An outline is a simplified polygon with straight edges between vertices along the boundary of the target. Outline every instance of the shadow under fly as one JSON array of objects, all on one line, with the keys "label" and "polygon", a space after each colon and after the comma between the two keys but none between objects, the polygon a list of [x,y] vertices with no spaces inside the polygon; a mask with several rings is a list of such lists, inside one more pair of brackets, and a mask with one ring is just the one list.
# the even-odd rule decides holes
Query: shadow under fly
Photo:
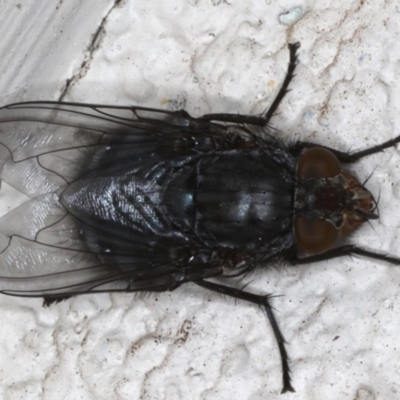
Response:
[{"label": "shadow under fly", "polygon": [[270,304],[271,294],[258,295],[237,287],[234,278],[283,260],[292,265],[307,264],[349,255],[363,256],[399,265],[400,259],[346,243],[346,237],[364,222],[378,218],[374,196],[343,166],[395,145],[400,137],[362,151],[345,152],[308,142],[284,143],[268,125],[288,89],[296,68],[298,43],[289,45],[290,59],[285,80],[270,108],[262,116],[210,114],[194,119],[185,110],[174,112],[148,108],[49,102],[31,102],[8,105],[0,109],[0,175],[3,180],[32,199],[4,216],[0,224],[0,291],[7,295],[44,297],[46,305],[79,294],[105,292],[168,291],[187,282],[192,282],[206,289],[262,306],[265,310],[278,344],[282,366],[283,392],[293,391],[285,342]]}]

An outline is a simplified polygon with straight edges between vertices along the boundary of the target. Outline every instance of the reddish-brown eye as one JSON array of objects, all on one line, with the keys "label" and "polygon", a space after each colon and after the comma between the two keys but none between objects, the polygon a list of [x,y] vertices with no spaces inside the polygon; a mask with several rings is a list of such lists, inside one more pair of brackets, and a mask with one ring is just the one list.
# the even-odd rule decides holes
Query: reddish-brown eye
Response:
[{"label": "reddish-brown eye", "polygon": [[309,254],[314,254],[323,253],[333,246],[339,236],[339,232],[330,222],[323,220],[301,216],[297,216],[295,219],[294,228],[296,240],[299,247],[305,252]]},{"label": "reddish-brown eye", "polygon": [[333,177],[340,173],[341,169],[340,163],[336,156],[330,151],[321,147],[313,147],[304,151],[301,155],[298,164],[297,173],[298,177],[303,179],[312,178],[316,179]]}]

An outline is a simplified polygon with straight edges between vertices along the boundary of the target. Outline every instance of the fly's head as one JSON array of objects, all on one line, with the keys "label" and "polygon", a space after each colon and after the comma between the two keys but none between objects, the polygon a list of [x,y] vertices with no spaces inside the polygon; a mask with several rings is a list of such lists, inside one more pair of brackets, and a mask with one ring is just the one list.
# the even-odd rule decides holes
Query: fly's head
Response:
[{"label": "fly's head", "polygon": [[299,158],[297,169],[297,182],[295,194],[295,208],[294,231],[297,244],[302,251],[308,254],[316,254],[326,252],[340,240],[355,230],[363,223],[369,220],[379,218],[375,213],[376,203],[370,192],[359,182],[355,176],[348,171],[343,169],[337,157],[328,149],[320,147],[313,147],[304,151]]}]

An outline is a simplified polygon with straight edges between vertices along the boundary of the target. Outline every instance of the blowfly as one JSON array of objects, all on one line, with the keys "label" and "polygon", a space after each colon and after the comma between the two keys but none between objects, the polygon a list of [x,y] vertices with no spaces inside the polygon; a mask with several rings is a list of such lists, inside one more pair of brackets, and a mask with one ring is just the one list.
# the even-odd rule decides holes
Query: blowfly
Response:
[{"label": "blowfly", "polygon": [[209,114],[195,119],[185,111],[170,111],[148,108],[53,102],[28,102],[9,105],[0,109],[0,178],[29,197],[29,201],[4,216],[0,223],[0,291],[7,295],[43,297],[46,305],[79,294],[106,292],[170,291],[187,282],[192,282],[206,289],[262,306],[265,310],[279,347],[283,379],[283,392],[293,391],[285,342],[270,304],[271,294],[254,294],[239,286],[235,279],[283,260],[290,265],[308,264],[342,256],[358,255],[399,265],[399,258],[386,255],[346,242],[347,236],[364,223],[377,218],[377,204],[370,192],[345,165],[393,146],[400,141],[400,136],[362,151],[345,152],[308,142],[284,143],[270,127],[270,121],[288,90],[297,62],[298,43],[289,45],[290,59],[285,80],[270,108],[260,116],[228,114]]}]

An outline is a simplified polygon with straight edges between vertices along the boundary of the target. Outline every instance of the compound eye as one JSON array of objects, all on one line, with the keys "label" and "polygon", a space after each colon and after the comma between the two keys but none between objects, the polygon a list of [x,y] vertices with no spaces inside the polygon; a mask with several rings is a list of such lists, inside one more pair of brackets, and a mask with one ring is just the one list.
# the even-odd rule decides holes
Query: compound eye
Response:
[{"label": "compound eye", "polygon": [[330,151],[321,147],[313,147],[304,151],[301,155],[298,163],[297,172],[297,177],[304,179],[310,179],[329,178],[338,175],[341,171],[341,166],[339,161],[335,155]]},{"label": "compound eye", "polygon": [[308,254],[317,254],[322,253],[330,249],[335,243],[339,236],[339,231],[335,228],[333,224],[327,221],[319,219],[305,217],[303,216],[297,216],[295,219],[294,228],[296,240],[299,247]]}]

